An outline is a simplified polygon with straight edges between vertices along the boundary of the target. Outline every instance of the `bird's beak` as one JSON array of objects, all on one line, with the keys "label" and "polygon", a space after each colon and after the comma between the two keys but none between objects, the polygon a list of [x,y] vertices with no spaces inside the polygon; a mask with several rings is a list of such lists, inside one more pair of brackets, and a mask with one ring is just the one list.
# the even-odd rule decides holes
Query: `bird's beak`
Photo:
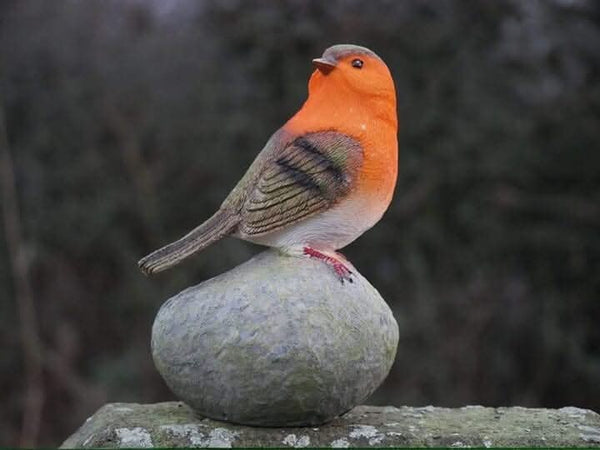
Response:
[{"label": "bird's beak", "polygon": [[329,59],[323,58],[316,58],[312,60],[313,65],[319,70],[325,74],[329,73],[332,70],[336,67],[336,62]]}]

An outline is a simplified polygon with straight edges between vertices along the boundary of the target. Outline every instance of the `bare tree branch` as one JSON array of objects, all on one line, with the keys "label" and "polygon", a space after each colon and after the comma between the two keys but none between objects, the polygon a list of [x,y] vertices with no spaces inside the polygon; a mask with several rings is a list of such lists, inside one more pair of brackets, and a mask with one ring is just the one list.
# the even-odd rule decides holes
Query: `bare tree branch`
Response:
[{"label": "bare tree branch", "polygon": [[42,362],[42,348],[39,336],[36,314],[29,274],[29,265],[25,255],[13,164],[9,148],[3,108],[0,103],[0,164],[2,199],[2,207],[5,235],[14,284],[15,294],[18,309],[26,386],[22,414],[21,432],[19,446],[31,448],[35,446],[39,435],[44,397]]}]

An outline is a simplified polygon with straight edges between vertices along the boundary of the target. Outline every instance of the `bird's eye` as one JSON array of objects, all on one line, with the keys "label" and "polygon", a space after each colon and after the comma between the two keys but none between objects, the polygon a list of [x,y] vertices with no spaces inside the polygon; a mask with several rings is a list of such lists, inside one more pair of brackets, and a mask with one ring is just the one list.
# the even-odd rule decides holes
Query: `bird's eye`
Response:
[{"label": "bird's eye", "polygon": [[363,66],[364,62],[360,59],[356,58],[358,59],[353,59],[351,63],[352,67],[359,69],[361,69]]}]

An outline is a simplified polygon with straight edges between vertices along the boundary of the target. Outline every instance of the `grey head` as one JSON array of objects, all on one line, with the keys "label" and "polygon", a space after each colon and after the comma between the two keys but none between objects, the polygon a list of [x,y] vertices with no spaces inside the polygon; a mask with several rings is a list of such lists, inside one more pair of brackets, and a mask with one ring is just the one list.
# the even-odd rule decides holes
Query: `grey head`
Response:
[{"label": "grey head", "polygon": [[328,65],[333,67],[341,60],[350,55],[356,56],[361,55],[369,56],[381,60],[381,58],[374,52],[366,47],[350,44],[340,44],[329,47],[325,50],[321,58],[317,58],[312,61],[316,65]]}]

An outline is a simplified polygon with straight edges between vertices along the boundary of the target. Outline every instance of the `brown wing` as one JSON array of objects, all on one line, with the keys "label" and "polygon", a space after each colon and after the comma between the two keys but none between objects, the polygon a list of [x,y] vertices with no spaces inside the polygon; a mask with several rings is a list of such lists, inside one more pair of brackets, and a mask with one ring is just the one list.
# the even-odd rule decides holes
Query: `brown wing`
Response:
[{"label": "brown wing", "polygon": [[362,162],[362,149],[358,141],[346,135],[332,131],[305,134],[292,140],[282,149],[272,153],[276,156],[264,165],[253,189],[246,198],[241,210],[241,219],[238,230],[248,236],[262,235],[307,218],[329,208],[349,194]]}]

